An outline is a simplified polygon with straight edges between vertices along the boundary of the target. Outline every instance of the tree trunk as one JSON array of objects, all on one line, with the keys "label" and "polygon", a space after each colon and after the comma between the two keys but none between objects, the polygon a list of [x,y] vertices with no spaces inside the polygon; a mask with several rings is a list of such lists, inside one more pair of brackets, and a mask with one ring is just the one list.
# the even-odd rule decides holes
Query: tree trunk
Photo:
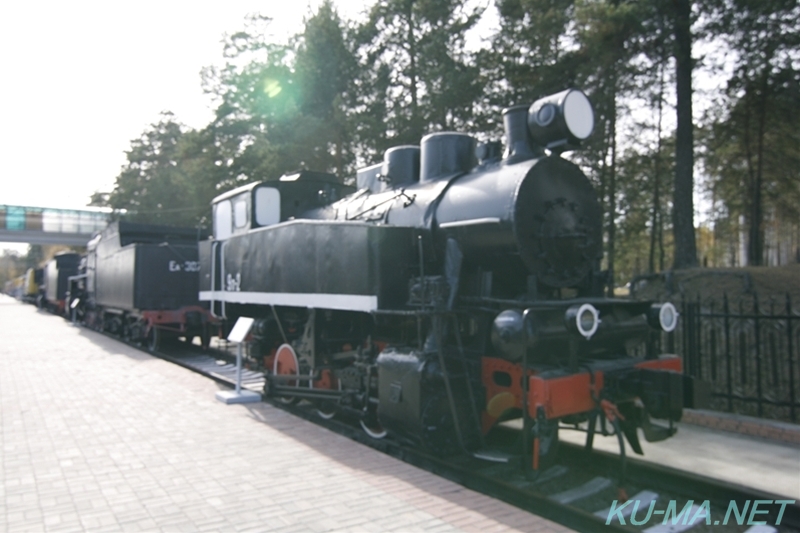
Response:
[{"label": "tree trunk", "polygon": [[422,135],[422,130],[419,119],[418,98],[418,89],[417,85],[418,81],[417,64],[417,53],[414,29],[413,8],[413,0],[408,0],[406,16],[407,18],[407,38],[409,58],[410,59],[409,68],[409,87],[411,99],[411,139],[419,139]]},{"label": "tree trunk", "polygon": [[673,0],[674,15],[677,109],[676,150],[676,169],[673,214],[673,228],[675,244],[674,268],[678,269],[698,266],[693,216],[693,131],[692,108],[692,60],[691,56],[692,40],[690,28],[691,22],[691,0]]},{"label": "tree trunk", "polygon": [[612,76],[611,108],[610,117],[610,146],[611,158],[609,172],[608,190],[609,206],[608,249],[608,296],[613,298],[615,283],[615,245],[616,223],[615,219],[616,213],[616,91],[616,76]]},{"label": "tree trunk", "polygon": [[[748,248],[748,264],[755,266],[760,266],[764,264],[764,248],[765,236],[763,206],[763,160],[768,84],[768,75],[769,64],[768,59],[762,74],[760,90],[758,96],[757,118],[756,157],[756,167],[754,173],[751,169],[752,183],[751,199],[752,205],[750,227],[750,242]],[[748,160],[748,165],[752,167],[752,162]]]},{"label": "tree trunk", "polygon": [[[659,66],[660,72],[659,91],[658,98],[657,151],[655,156],[654,169],[654,183],[652,205],[651,228],[651,234],[649,256],[648,269],[650,274],[656,272],[655,260],[657,243],[663,243],[663,239],[659,239],[661,231],[660,182],[662,143],[663,93],[664,95],[664,62]],[[663,270],[663,255],[662,253],[661,270]]]}]

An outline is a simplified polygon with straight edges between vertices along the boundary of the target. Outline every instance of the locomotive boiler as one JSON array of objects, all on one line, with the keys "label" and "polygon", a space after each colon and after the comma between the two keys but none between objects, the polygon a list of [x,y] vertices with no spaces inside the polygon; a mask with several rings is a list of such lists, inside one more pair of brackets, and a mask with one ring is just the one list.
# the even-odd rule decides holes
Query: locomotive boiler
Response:
[{"label": "locomotive boiler", "polygon": [[[501,421],[522,418],[522,447],[535,471],[555,452],[559,425],[586,422],[590,446],[599,420],[641,453],[637,429],[650,441],[670,437],[683,408],[699,402],[702,395],[697,383],[681,374],[681,359],[657,351],[656,334],[675,329],[678,317],[673,305],[603,298],[601,209],[592,184],[579,167],[560,156],[591,135],[594,120],[590,101],[578,90],[566,90],[533,103],[504,109],[505,149],[497,142],[478,143],[469,135],[454,132],[432,133],[422,138],[419,146],[397,146],[385,152],[383,162],[357,171],[355,191],[329,174],[302,171],[271,181],[252,183],[213,200],[214,236],[200,245],[200,299],[209,303],[212,313],[232,324],[240,315],[257,318],[250,342],[250,364],[267,371],[266,393],[289,403],[303,398],[315,403],[321,416],[356,415],[367,434],[377,438],[389,433],[440,454],[461,450],[485,456],[485,436]],[[667,419],[668,426],[652,424],[650,418]]]}]

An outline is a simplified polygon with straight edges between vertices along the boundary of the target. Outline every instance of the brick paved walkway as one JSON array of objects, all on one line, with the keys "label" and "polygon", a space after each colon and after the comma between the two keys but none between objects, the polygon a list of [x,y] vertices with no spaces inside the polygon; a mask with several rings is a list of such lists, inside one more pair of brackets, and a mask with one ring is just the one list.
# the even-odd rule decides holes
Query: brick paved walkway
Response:
[{"label": "brick paved walkway", "polygon": [[368,531],[516,531],[547,532],[568,531],[562,527],[415,468],[263,404],[229,407],[213,399],[218,386],[214,382],[84,329],[74,328],[62,319],[0,295],[0,531]]}]

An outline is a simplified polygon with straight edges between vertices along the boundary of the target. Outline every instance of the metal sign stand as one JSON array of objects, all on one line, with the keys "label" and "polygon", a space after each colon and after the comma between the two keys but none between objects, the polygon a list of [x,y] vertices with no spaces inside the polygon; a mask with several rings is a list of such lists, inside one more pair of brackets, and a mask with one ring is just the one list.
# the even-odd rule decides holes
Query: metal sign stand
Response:
[{"label": "metal sign stand", "polygon": [[241,389],[241,371],[243,343],[249,332],[254,322],[254,318],[244,317],[239,317],[226,340],[237,343],[237,359],[236,382],[235,391],[218,391],[214,397],[226,404],[233,404],[261,402],[261,395],[257,392]]},{"label": "metal sign stand", "polygon": [[80,303],[80,299],[76,298],[71,302],[70,306],[72,318],[72,325],[74,326],[78,326],[77,321],[77,307]]}]

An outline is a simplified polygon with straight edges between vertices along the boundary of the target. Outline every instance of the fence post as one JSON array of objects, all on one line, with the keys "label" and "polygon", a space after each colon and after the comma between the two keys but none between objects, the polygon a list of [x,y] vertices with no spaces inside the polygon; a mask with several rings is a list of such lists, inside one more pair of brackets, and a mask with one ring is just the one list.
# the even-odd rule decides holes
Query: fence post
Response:
[{"label": "fence post", "polygon": [[681,338],[682,350],[685,360],[685,372],[690,375],[694,375],[692,371],[692,347],[690,341],[690,332],[693,324],[692,311],[692,303],[684,300],[683,304],[684,312],[683,328]]},{"label": "fence post", "polygon": [[[711,379],[712,383],[717,381],[718,368],[717,353],[718,355],[717,344],[717,333],[715,321],[713,319],[709,321],[710,325],[709,330],[709,360]],[[710,313],[712,316],[715,314],[714,303],[713,301],[710,305]]]},{"label": "fence post", "polygon": [[688,333],[687,339],[688,351],[690,354],[690,360],[691,376],[697,376],[697,347],[695,342],[696,334],[696,314],[697,310],[694,302],[690,302],[690,315]]},{"label": "fence post", "polygon": [[695,374],[699,379],[703,379],[703,353],[702,344],[703,340],[702,321],[702,312],[700,295],[698,293],[695,309],[695,326],[693,329],[694,337],[693,341],[696,347],[695,352]]},{"label": "fence post", "polygon": [[733,395],[732,378],[730,333],[729,312],[729,305],[727,293],[723,295],[725,344],[726,361],[727,383],[728,412],[733,412]]},{"label": "fence post", "polygon": [[772,377],[772,386],[775,391],[780,390],[779,385],[779,364],[777,344],[775,332],[777,328],[772,324],[777,324],[775,317],[775,303],[774,299],[771,299],[770,304],[770,318],[769,339],[770,365]]},{"label": "fence post", "polygon": [[762,382],[761,384],[762,374],[761,347],[760,322],[759,318],[760,312],[758,298],[758,294],[754,293],[753,311],[754,315],[754,325],[755,343],[756,375],[757,405],[757,412],[759,417],[763,417],[763,405]]},{"label": "fence post", "polygon": [[747,382],[747,355],[746,344],[747,342],[745,328],[745,323],[743,307],[743,303],[741,299],[739,301],[739,320],[740,324],[739,337],[739,355],[740,377],[740,384],[745,385]]},{"label": "fence post", "polygon": [[796,411],[794,380],[794,350],[792,330],[792,308],[790,295],[787,291],[786,295],[787,337],[788,365],[789,379],[790,407],[790,415],[792,422],[797,422]]}]

